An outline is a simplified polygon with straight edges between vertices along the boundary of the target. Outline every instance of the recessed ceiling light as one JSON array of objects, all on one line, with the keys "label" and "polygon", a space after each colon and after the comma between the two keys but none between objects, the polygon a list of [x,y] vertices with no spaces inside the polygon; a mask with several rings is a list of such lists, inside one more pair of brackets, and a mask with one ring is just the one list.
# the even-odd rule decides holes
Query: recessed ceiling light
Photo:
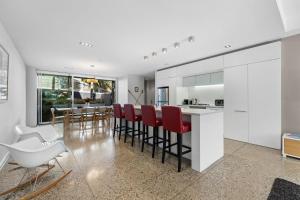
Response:
[{"label": "recessed ceiling light", "polygon": [[144,60],[147,60],[148,58],[148,56],[144,56]]},{"label": "recessed ceiling light", "polygon": [[228,48],[232,47],[230,46],[232,45],[226,45],[223,47]]},{"label": "recessed ceiling light", "polygon": [[167,53],[167,48],[162,48],[162,53],[165,53],[163,54]]},{"label": "recessed ceiling light", "polygon": [[175,42],[174,44],[174,48],[179,48],[180,47],[180,43],[179,42]]},{"label": "recessed ceiling light", "polygon": [[79,42],[80,45],[87,47],[93,47],[94,45],[88,42]]},{"label": "recessed ceiling light", "polygon": [[188,41],[190,42],[194,42],[195,41],[195,37],[194,36],[190,36],[189,38],[188,36]]},{"label": "recessed ceiling light", "polygon": [[152,52],[152,56],[157,56],[157,53],[156,52]]}]

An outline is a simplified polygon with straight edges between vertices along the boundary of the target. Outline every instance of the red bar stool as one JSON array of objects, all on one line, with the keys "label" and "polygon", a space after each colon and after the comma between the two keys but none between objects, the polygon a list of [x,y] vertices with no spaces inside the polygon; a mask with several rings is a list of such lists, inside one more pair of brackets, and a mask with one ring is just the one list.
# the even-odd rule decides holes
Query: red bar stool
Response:
[{"label": "red bar stool", "polygon": [[[191,152],[191,147],[186,146],[182,144],[182,135],[191,131],[191,124],[190,122],[186,122],[182,120],[182,114],[181,109],[180,107],[170,106],[162,106],[162,119],[164,131],[163,132],[163,148],[162,159],[162,163],[164,163],[165,158],[165,154],[166,152],[177,157],[178,159],[178,172],[182,171],[181,170],[182,155]],[[175,132],[177,133],[177,143],[172,144],[168,144],[168,146],[166,146],[166,131]],[[175,145],[177,145],[177,154],[172,153],[171,150],[167,151],[166,150],[166,148],[170,148]],[[182,151],[182,147],[183,147],[189,150],[183,151]]]},{"label": "red bar stool", "polygon": [[[113,137],[115,137],[115,132],[119,133],[119,141],[121,138],[121,133],[124,129],[125,131],[125,126],[122,126],[122,119],[125,118],[125,114],[122,110],[122,108],[120,104],[113,104],[114,120]],[[117,119],[116,121],[117,117],[119,119],[120,123],[119,127],[117,127],[117,123],[116,125]]]},{"label": "red bar stool", "polygon": [[[163,138],[159,138],[159,126],[162,126],[162,122],[161,118],[157,118],[156,116],[156,112],[154,106],[150,105],[142,105],[141,108],[143,125],[142,140],[142,147],[141,151],[143,152],[144,148],[144,144],[146,140],[149,145],[150,145],[148,141],[152,138],[153,143],[151,144],[152,148],[152,158],[154,158],[155,148],[158,144],[164,142],[162,141],[158,141]],[[149,126],[153,127],[153,136],[149,137]],[[145,131],[145,127],[147,127],[147,131]],[[147,136],[145,139],[145,134],[147,134]]]},{"label": "red bar stool", "polygon": [[[142,116],[140,115],[136,115],[135,112],[134,106],[131,104],[124,104],[125,120],[125,135],[124,142],[126,143],[127,136],[130,131],[131,133],[132,139],[131,146],[133,146],[134,142],[135,135],[136,137],[137,135],[140,141],[141,130],[140,132],[140,123],[142,119]],[[128,122],[132,122],[132,128],[129,128],[128,126]],[[138,122],[138,129],[136,130],[135,127],[135,122]],[[136,131],[138,132],[139,133],[135,134]]]}]

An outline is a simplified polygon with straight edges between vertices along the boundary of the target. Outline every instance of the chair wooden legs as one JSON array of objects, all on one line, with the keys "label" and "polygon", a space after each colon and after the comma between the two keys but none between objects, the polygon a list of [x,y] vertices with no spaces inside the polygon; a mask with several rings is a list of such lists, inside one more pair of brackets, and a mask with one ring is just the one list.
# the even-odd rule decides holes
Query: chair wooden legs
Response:
[{"label": "chair wooden legs", "polygon": [[[42,172],[41,173],[34,176],[26,182],[22,183],[21,182],[24,178],[26,174],[24,174],[24,175],[20,182],[17,186],[10,189],[6,191],[0,193],[0,197],[4,195],[6,195],[13,192],[16,192],[21,189],[32,184],[33,183],[35,184],[37,180],[38,180],[52,169],[53,169],[55,165],[42,165],[39,167],[43,167],[47,166],[47,169]],[[69,174],[73,171],[71,170],[65,172],[65,170],[63,170],[63,175],[51,183],[42,188],[35,191],[34,190],[35,186],[33,186],[33,191],[20,198],[20,199],[24,200],[28,200],[33,198],[44,192],[48,191],[50,189],[55,186]],[[62,168],[60,164],[59,164],[57,160],[56,161],[57,163],[62,170]],[[26,170],[26,173],[28,173],[28,170]]]},{"label": "chair wooden legs", "polygon": [[36,191],[34,191],[20,198],[22,200],[28,200],[33,198],[44,192],[48,191],[49,190],[53,187],[55,186],[61,181],[68,175],[73,171],[71,170],[65,173],[59,178],[54,181],[46,186]]},{"label": "chair wooden legs", "polygon": [[53,168],[54,168],[54,165],[50,165],[48,168],[38,175],[33,177],[29,180],[23,183],[21,183],[15,187],[12,188],[6,191],[0,193],[0,197],[1,196],[14,192],[15,192],[29,185],[37,179],[41,178],[44,175],[48,172]]}]

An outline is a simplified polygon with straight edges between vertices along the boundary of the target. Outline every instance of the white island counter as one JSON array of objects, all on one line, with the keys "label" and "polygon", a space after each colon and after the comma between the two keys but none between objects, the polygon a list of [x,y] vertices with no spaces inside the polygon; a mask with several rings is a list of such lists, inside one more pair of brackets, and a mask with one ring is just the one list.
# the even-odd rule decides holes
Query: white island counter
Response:
[{"label": "white island counter", "polygon": [[[223,109],[200,109],[186,108],[182,108],[182,112],[184,116],[185,120],[191,120],[192,129],[191,134],[187,137],[183,138],[183,142],[184,144],[192,147],[192,151],[190,156],[192,165],[192,169],[201,172],[210,166],[219,159],[223,157],[224,153],[224,148],[223,125]],[[161,110],[159,106],[155,109],[160,115]],[[140,106],[135,106],[135,110],[140,110]]]}]

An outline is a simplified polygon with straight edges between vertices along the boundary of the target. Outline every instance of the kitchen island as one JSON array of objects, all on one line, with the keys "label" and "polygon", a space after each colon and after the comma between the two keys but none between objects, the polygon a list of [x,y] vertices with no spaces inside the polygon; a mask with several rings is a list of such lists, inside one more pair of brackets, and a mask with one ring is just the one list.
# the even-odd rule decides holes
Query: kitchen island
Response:
[{"label": "kitchen island", "polygon": [[[190,145],[192,149],[191,155],[186,154],[191,160],[192,165],[192,169],[201,172],[206,169],[210,166],[215,162],[224,156],[224,148],[223,125],[223,109],[202,109],[186,108],[182,108],[182,113],[184,116],[184,120],[191,121],[192,129],[191,134],[185,135],[186,137],[183,138],[183,143],[188,146]],[[161,114],[161,108],[156,106],[156,109],[158,116]],[[138,111],[142,108],[139,106],[134,107]]]}]

